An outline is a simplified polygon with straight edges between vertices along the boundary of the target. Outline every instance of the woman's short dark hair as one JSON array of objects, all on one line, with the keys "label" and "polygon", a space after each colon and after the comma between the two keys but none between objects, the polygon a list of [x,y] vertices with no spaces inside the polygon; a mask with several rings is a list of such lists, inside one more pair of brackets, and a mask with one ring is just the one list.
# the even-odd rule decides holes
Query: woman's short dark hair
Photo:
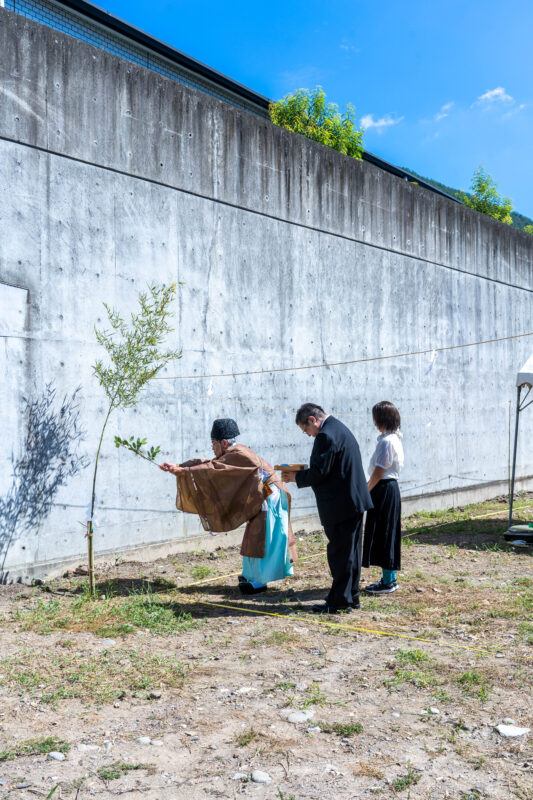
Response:
[{"label": "woman's short dark hair", "polygon": [[372,411],[373,419],[379,429],[383,429],[390,432],[394,432],[400,428],[401,420],[400,413],[393,403],[386,401],[382,401],[373,406]]},{"label": "woman's short dark hair", "polygon": [[325,415],[325,410],[318,405],[313,403],[305,403],[297,411],[295,420],[297,425],[307,425],[310,415],[318,419],[322,419]]}]

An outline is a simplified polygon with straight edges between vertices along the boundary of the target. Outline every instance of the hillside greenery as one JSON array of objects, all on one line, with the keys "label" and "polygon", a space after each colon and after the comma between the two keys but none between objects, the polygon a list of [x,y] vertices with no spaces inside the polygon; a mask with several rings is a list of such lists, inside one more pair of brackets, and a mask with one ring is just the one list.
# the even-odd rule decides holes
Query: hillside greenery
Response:
[{"label": "hillside greenery", "polygon": [[[421,175],[406,167],[401,167],[414,176],[414,179],[419,178],[434,186],[440,190],[456,198],[462,202],[462,198],[463,192],[453,188],[433,179]],[[510,214],[512,221],[511,226],[521,230],[525,230],[528,234],[531,230],[526,230],[527,227],[533,226],[533,220],[515,211],[511,211]],[[465,194],[471,197],[471,193],[466,192]]]}]

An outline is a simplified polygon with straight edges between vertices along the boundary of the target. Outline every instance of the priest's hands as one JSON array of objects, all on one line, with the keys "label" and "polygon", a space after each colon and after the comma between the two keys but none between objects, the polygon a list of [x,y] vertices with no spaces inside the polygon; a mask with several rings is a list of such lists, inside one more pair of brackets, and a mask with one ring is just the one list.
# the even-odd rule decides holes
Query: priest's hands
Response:
[{"label": "priest's hands", "polygon": [[282,481],[286,483],[293,482],[297,481],[296,480],[296,472],[282,470]]},{"label": "priest's hands", "polygon": [[185,469],[179,465],[166,462],[159,464],[159,468],[163,471],[172,473],[172,474],[177,476],[185,471]]}]

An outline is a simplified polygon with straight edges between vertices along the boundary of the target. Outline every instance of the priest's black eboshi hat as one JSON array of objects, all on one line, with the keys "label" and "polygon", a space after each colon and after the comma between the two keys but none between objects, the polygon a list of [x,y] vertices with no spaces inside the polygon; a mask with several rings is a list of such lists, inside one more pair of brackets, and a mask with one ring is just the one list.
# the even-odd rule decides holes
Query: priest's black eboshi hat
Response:
[{"label": "priest's black eboshi hat", "polygon": [[211,439],[215,441],[221,441],[224,439],[231,439],[237,437],[240,433],[237,423],[232,418],[222,418],[214,420],[211,431]]}]

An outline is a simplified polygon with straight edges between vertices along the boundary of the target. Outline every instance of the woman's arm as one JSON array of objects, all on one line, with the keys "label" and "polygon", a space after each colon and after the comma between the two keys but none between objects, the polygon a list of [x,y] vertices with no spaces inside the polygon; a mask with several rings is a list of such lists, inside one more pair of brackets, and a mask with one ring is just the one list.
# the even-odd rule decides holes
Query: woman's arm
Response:
[{"label": "woman's arm", "polygon": [[383,477],[386,471],[383,467],[376,466],[373,471],[371,476],[368,482],[368,489],[371,491]]}]

